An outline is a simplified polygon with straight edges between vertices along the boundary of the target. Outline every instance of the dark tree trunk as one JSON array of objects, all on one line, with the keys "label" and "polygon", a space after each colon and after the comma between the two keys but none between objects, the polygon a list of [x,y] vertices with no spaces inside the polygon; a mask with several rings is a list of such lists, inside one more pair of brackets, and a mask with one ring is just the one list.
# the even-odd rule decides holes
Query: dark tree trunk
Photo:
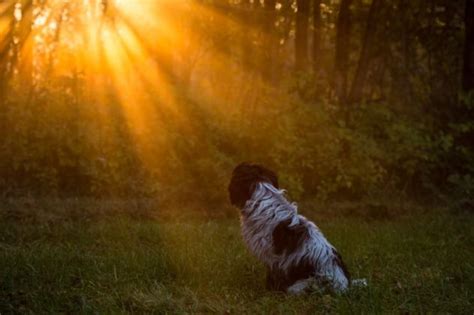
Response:
[{"label": "dark tree trunk", "polygon": [[321,12],[321,0],[313,0],[313,47],[312,51],[313,63],[313,72],[315,76],[320,70],[320,58],[321,36],[322,23]]},{"label": "dark tree trunk", "polygon": [[307,66],[308,58],[308,37],[309,15],[310,4],[309,0],[297,0],[296,28],[295,29],[295,69],[298,71],[302,71]]},{"label": "dark tree trunk", "polygon": [[262,61],[262,76],[268,81],[272,81],[274,78],[274,65],[275,57],[278,43],[277,41],[278,39],[275,28],[276,9],[275,11],[276,0],[265,0],[264,5],[264,20],[262,24],[262,32],[264,41],[262,47],[263,52],[262,53],[263,60]]},{"label": "dark tree trunk", "polygon": [[372,45],[373,47],[377,26],[377,22],[376,18],[377,12],[381,6],[382,0],[373,0],[370,8],[368,17],[364,36],[362,41],[361,52],[358,64],[353,82],[351,88],[348,101],[352,103],[360,101],[362,97],[368,72],[371,55]]},{"label": "dark tree trunk", "polygon": [[464,19],[465,23],[465,37],[464,56],[463,71],[462,76],[463,90],[467,92],[474,90],[474,0],[466,0],[465,15]]},{"label": "dark tree trunk", "polygon": [[347,81],[349,61],[351,21],[351,15],[350,6],[353,0],[341,0],[337,24],[337,28],[335,54],[335,88],[338,99],[340,103],[346,103],[347,99]]},{"label": "dark tree trunk", "polygon": [[253,48],[253,13],[253,4],[249,0],[245,0],[241,2],[241,18],[240,43],[242,54],[242,63],[245,68],[250,71],[252,68]]}]

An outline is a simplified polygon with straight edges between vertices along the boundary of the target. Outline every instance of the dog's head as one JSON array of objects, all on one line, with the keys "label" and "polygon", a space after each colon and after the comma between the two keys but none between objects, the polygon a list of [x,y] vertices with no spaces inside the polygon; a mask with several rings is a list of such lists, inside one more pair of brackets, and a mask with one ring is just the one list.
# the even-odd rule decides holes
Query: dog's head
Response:
[{"label": "dog's head", "polygon": [[228,189],[231,203],[238,208],[243,208],[247,200],[251,198],[256,186],[260,182],[268,182],[278,189],[278,179],[276,174],[272,171],[260,165],[247,163],[240,163],[233,171],[231,180]]}]

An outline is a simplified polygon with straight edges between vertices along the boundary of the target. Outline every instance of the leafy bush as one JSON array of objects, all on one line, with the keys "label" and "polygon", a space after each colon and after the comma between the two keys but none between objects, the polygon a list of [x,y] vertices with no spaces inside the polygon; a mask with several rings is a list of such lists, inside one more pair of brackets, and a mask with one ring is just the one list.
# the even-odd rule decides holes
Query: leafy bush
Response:
[{"label": "leafy bush", "polygon": [[4,136],[0,142],[0,188],[4,195],[27,195],[156,197],[164,201],[182,202],[223,203],[227,198],[226,187],[233,167],[241,161],[253,161],[264,164],[278,172],[281,179],[281,186],[287,189],[293,198],[346,199],[359,199],[372,194],[383,194],[389,191],[408,192],[413,198],[427,192],[447,190],[451,184],[472,195],[472,150],[463,140],[472,129],[472,122],[454,123],[449,130],[439,130],[428,119],[416,119],[402,111],[393,111],[391,104],[377,103],[352,107],[348,114],[333,106],[328,100],[310,101],[295,93],[274,89],[264,90],[259,100],[251,105],[221,104],[201,99],[192,99],[178,89],[176,104],[185,114],[177,115],[168,109],[158,100],[152,100],[147,107],[134,104],[147,115],[146,125],[134,125],[124,113],[126,105],[110,95],[100,102],[78,91],[86,84],[76,77],[70,84],[52,80],[49,86],[32,94],[11,91],[8,97],[2,101],[0,111]]}]

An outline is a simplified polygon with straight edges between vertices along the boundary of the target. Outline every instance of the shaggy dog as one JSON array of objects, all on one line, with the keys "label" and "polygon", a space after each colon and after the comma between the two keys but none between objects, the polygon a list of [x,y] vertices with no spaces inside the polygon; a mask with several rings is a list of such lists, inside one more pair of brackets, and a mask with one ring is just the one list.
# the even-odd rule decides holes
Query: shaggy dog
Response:
[{"label": "shaggy dog", "polygon": [[279,190],[278,179],[275,173],[259,165],[246,163],[242,163],[235,168],[228,188],[231,203],[241,209],[242,236],[247,246],[254,255],[267,266],[267,289],[283,291],[293,294],[298,294],[313,288],[329,288],[337,292],[341,292],[347,289],[350,283],[350,275],[341,257],[334,247],[330,244],[315,224],[303,216],[298,214],[296,205],[285,198],[283,190]]}]

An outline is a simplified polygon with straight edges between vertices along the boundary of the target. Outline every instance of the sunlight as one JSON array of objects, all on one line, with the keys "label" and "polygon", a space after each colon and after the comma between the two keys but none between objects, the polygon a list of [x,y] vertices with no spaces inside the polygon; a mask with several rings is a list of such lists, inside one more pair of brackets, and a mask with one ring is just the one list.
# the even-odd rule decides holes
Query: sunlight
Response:
[{"label": "sunlight", "polygon": [[52,78],[72,80],[79,74],[90,90],[86,92],[97,105],[109,98],[111,89],[122,107],[122,111],[130,134],[136,147],[137,154],[143,161],[156,159],[151,152],[145,151],[147,137],[160,131],[155,119],[166,110],[166,117],[172,117],[175,124],[189,127],[183,109],[178,108],[167,68],[180,53],[191,44],[180,31],[183,21],[179,18],[192,2],[186,1],[85,0],[81,1],[55,0],[42,1],[37,0],[11,1],[1,4],[0,35],[2,40],[13,33],[15,43],[23,36],[20,49],[14,69],[24,74],[24,82],[30,82],[38,90]]},{"label": "sunlight", "polygon": [[[24,62],[32,62],[36,67],[35,71],[41,73],[47,69],[49,75],[62,75],[71,70],[98,75],[110,75],[110,66],[118,68],[113,70],[114,75],[127,75],[120,72],[120,67],[124,68],[123,63],[148,63],[152,59],[169,56],[171,47],[179,51],[180,43],[176,22],[173,18],[174,14],[179,14],[179,4],[175,4],[171,1],[151,1],[99,0],[88,0],[80,1],[58,0],[41,1],[35,0],[17,1],[13,0],[0,4],[0,37],[3,43],[7,43],[7,37],[13,34],[15,43],[20,43],[20,36],[25,37],[22,45],[29,41],[32,45],[27,48],[35,51],[30,57],[37,60],[24,60]],[[101,52],[106,52],[107,57],[112,58],[105,63],[101,59]],[[146,75],[160,70],[156,66],[154,70],[149,67]],[[172,60],[157,60],[158,63],[166,63]],[[167,15],[171,8],[175,13]],[[155,78],[155,73],[150,79]]]},{"label": "sunlight", "polygon": [[[231,17],[219,7],[203,2],[191,0],[80,0],[10,0],[0,4],[0,47],[9,43],[6,47],[10,52],[7,63],[13,70],[12,80],[17,88],[29,86],[37,96],[45,92],[56,98],[55,93],[62,92],[73,101],[94,108],[83,110],[96,113],[93,119],[103,126],[100,132],[107,132],[105,138],[118,139],[125,136],[108,125],[120,122],[136,158],[148,169],[160,169],[161,160],[177,146],[173,137],[180,133],[199,134],[203,128],[193,117],[194,109],[183,101],[183,93],[193,93],[192,89],[180,91],[175,79],[185,77],[206,103],[200,110],[208,115],[225,121],[232,118],[237,109],[234,105],[244,106],[248,101],[255,102],[250,96],[255,86],[265,91],[266,83],[252,76],[251,66],[234,63],[230,55],[230,40],[228,30],[246,32],[237,19]],[[210,34],[205,31],[210,22],[223,26]],[[242,79],[241,90],[235,89],[233,83]],[[214,84],[218,75],[226,79]],[[195,77],[200,77],[199,82],[192,82]],[[223,39],[214,42],[214,36]],[[71,98],[82,97],[80,101]],[[251,33],[249,39],[256,37]],[[75,90],[79,85],[81,90]]]}]

